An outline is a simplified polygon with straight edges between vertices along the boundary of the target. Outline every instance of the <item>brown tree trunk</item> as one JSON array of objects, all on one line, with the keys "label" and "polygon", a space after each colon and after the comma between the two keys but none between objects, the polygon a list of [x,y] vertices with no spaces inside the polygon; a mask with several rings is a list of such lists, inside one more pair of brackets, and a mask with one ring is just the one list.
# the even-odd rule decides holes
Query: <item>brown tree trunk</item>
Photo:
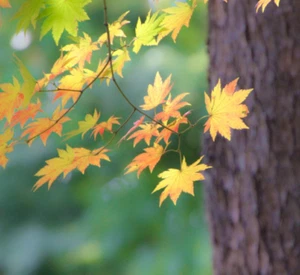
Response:
[{"label": "brown tree trunk", "polygon": [[209,22],[210,88],[214,86],[220,77],[223,85],[239,76],[239,87],[255,89],[246,101],[250,111],[249,117],[244,121],[251,129],[233,132],[231,143],[219,136],[214,144],[206,134],[204,142],[204,153],[207,157],[207,163],[215,167],[208,172],[206,185],[206,197],[213,249],[213,258],[214,274],[237,275],[247,274],[300,275],[300,0],[281,0],[280,7],[276,7],[273,2],[269,4],[264,13],[255,13],[256,0],[229,0],[227,5],[220,0],[209,0]]}]

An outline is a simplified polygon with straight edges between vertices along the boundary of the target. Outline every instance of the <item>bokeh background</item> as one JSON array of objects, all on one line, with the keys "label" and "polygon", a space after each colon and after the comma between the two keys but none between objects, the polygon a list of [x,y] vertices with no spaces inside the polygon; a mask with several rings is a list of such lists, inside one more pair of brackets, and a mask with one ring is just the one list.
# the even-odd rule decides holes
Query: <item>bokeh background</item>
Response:
[{"label": "bokeh background", "polygon": [[[159,209],[158,203],[160,192],[150,194],[158,182],[157,174],[162,171],[171,167],[178,167],[177,157],[171,154],[164,157],[161,165],[151,174],[147,171],[143,172],[138,181],[135,173],[124,176],[124,169],[134,156],[142,151],[142,147],[132,148],[132,141],[123,142],[119,148],[115,143],[111,147],[111,163],[104,162],[101,168],[89,167],[84,176],[79,172],[72,172],[64,180],[61,176],[48,192],[46,185],[34,193],[31,189],[37,178],[33,175],[44,165],[46,159],[57,156],[57,148],[65,149],[65,141],[52,134],[45,148],[38,138],[29,149],[24,145],[17,146],[14,152],[9,155],[10,160],[5,170],[0,167],[0,275],[66,274],[78,275],[89,274],[126,274],[131,275],[152,274],[192,274],[207,275],[211,274],[211,250],[209,242],[209,234],[206,222],[204,200],[201,183],[195,183],[195,197],[182,194],[175,207],[168,198]],[[189,92],[188,101],[192,103],[192,113],[189,118],[193,121],[206,112],[203,103],[203,92],[207,89],[206,6],[199,3],[190,23],[190,28],[183,28],[175,45],[170,38],[164,39],[158,47],[143,47],[139,55],[131,54],[132,61],[126,64],[123,74],[123,79],[118,78],[119,83],[132,101],[137,105],[141,104],[149,83],[153,83],[155,74],[158,70],[164,79],[171,73],[174,85],[172,94]],[[17,21],[11,19],[23,1],[11,1],[13,8],[0,10],[2,25],[0,32],[0,82],[11,82],[13,75],[20,77],[12,56],[13,52],[23,61],[36,78],[42,77],[42,72],[47,72],[60,53],[49,33],[39,42],[39,27],[35,32],[30,30],[24,35],[15,33]],[[101,117],[105,119],[112,114],[125,118],[130,112],[130,108],[125,104],[112,83],[108,88],[104,83],[98,84],[84,96],[71,115],[75,122],[69,122],[69,129],[78,127],[76,120],[83,120],[85,113],[92,113],[95,107],[101,111]],[[124,0],[122,1],[108,1],[109,18],[110,22],[116,20],[124,11],[131,10],[127,18],[132,22],[125,28],[128,36],[134,35],[134,27],[139,15],[143,20],[150,8],[155,9],[150,0],[138,1]],[[104,32],[103,22],[102,1],[94,1],[85,7],[91,19],[79,25],[79,34],[85,31],[95,39]],[[201,149],[202,124],[183,136],[183,152],[189,164],[199,157]],[[80,137],[69,140],[68,145],[92,148],[101,146],[102,142],[87,138],[82,141]],[[51,113],[53,95],[46,93],[43,97],[46,106],[44,114]],[[59,46],[71,43],[65,32]],[[172,5],[172,1],[160,1],[162,6]],[[127,130],[138,116],[128,124]],[[119,136],[125,133],[126,129]]]}]

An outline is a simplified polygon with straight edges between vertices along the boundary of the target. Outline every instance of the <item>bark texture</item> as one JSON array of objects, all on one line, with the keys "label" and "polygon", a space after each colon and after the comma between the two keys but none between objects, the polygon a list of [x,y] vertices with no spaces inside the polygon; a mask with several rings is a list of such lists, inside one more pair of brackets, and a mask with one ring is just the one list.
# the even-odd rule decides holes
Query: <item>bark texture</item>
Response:
[{"label": "bark texture", "polygon": [[205,184],[207,204],[213,248],[213,256],[214,274],[236,275],[259,274],[282,275],[289,274],[300,275],[300,0],[281,0],[280,7],[276,7],[273,2],[269,4],[264,13],[255,13],[256,0],[229,0],[227,5],[220,0],[209,0],[209,22],[210,88],[214,86],[220,77],[223,85],[239,76],[239,87],[255,89],[246,101],[250,111],[249,117],[245,121],[250,130],[233,131],[231,143],[218,136],[214,144],[206,134],[204,142],[204,153],[207,157],[206,162],[214,167],[208,173]]}]

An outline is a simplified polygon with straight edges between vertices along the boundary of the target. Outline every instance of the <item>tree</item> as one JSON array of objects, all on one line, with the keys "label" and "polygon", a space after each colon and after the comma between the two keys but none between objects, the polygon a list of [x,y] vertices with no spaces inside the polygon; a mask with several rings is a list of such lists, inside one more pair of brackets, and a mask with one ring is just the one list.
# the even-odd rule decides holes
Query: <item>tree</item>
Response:
[{"label": "tree", "polygon": [[299,274],[300,240],[299,227],[300,221],[299,194],[300,164],[300,137],[299,133],[300,117],[300,54],[299,25],[300,4],[299,0],[281,1],[279,9],[269,4],[264,14],[255,14],[253,7],[255,0],[235,1],[224,6],[218,1],[209,1],[209,26],[210,84],[214,85],[219,77],[225,82],[238,75],[242,86],[254,87],[254,94],[249,101],[250,114],[248,123],[251,130],[234,133],[231,144],[219,138],[213,145],[207,137],[204,143],[204,154],[209,158],[208,162],[215,168],[209,171],[209,179],[205,182],[213,253],[214,270],[216,274]]}]

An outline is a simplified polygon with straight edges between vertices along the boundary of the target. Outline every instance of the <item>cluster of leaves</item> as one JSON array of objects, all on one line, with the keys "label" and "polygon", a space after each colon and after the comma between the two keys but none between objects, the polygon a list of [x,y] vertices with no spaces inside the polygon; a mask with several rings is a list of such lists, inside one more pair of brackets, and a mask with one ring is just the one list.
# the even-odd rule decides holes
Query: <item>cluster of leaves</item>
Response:
[{"label": "cluster of leaves", "polygon": [[[89,165],[99,166],[102,160],[110,161],[108,147],[119,132],[130,120],[135,113],[139,113],[140,117],[133,126],[120,140],[133,140],[133,146],[143,141],[147,146],[142,153],[136,156],[126,168],[126,173],[137,172],[137,176],[148,167],[151,173],[164,154],[173,152],[179,155],[180,169],[171,168],[159,174],[160,181],[153,192],[164,189],[160,197],[160,205],[169,196],[175,205],[182,191],[194,195],[193,182],[204,179],[202,172],[211,167],[200,163],[203,157],[188,165],[181,151],[181,136],[206,118],[204,133],[208,131],[214,141],[218,133],[230,141],[232,129],[248,129],[242,119],[248,115],[248,107],[242,103],[250,93],[252,89],[236,91],[237,79],[222,88],[220,80],[216,85],[210,96],[205,93],[205,102],[208,115],[203,117],[192,123],[188,117],[191,111],[187,109],[190,104],[185,99],[189,93],[183,93],[174,97],[171,93],[172,88],[171,75],[164,80],[157,71],[153,85],[149,85],[143,104],[138,107],[132,103],[116,80],[116,75],[123,77],[122,71],[125,63],[129,61],[131,52],[136,53],[144,46],[157,46],[164,37],[170,35],[175,42],[179,32],[183,26],[188,26],[193,13],[197,5],[197,1],[179,2],[174,6],[153,13],[149,12],[144,22],[138,17],[135,30],[135,36],[129,41],[122,27],[130,22],[126,19],[127,11],[114,22],[108,24],[106,0],[103,0],[106,31],[94,40],[86,33],[78,37],[78,23],[89,18],[83,8],[92,0],[29,0],[22,5],[14,17],[18,19],[18,30],[27,30],[31,24],[35,29],[36,24],[43,20],[41,24],[41,39],[50,29],[57,45],[64,30],[76,38],[75,42],[62,47],[60,56],[53,65],[49,73],[36,81],[21,61],[15,56],[16,62],[22,77],[22,82],[13,76],[13,82],[0,84],[0,120],[5,120],[5,128],[0,135],[0,165],[5,167],[8,161],[7,156],[18,143],[26,143],[30,146],[34,140],[39,137],[45,146],[50,135],[54,133],[68,139],[80,134],[83,138],[88,131],[95,139],[102,138],[105,131],[112,137],[99,148],[92,150],[80,147],[75,149],[66,144],[66,150],[58,149],[58,157],[46,161],[46,165],[36,173],[39,179],[34,186],[34,190],[47,183],[49,189],[52,184],[61,174],[65,176],[76,168],[83,173]],[[83,94],[97,82],[105,81],[108,85],[111,81],[125,100],[132,108],[131,114],[124,120],[113,115],[107,120],[100,120],[100,110],[95,110],[93,114],[87,114],[83,120],[78,122],[78,129],[63,133],[64,124],[71,120],[67,115],[73,110]],[[40,116],[45,108],[40,98],[44,92],[54,93],[53,112],[51,117]],[[95,70],[88,68],[91,59],[97,54],[102,55]],[[260,0],[257,6],[264,10],[270,0]],[[5,7],[11,6],[7,0],[0,0],[0,6]],[[177,136],[177,148],[172,147],[172,136]],[[20,136],[15,137],[15,128],[17,124],[21,130]],[[48,89],[52,85],[56,89]],[[274,1],[279,5],[279,0]]]}]

